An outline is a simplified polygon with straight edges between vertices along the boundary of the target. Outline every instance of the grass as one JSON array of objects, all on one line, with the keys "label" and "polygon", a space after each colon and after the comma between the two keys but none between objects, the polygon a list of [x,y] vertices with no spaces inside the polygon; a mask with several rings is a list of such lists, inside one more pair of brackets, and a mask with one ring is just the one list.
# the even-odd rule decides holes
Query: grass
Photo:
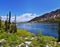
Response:
[{"label": "grass", "polygon": [[[0,43],[0,47],[2,45],[4,47],[15,47],[22,43],[25,43],[25,41],[31,41],[31,44],[28,46],[33,47],[45,47],[47,44],[51,47],[51,46],[54,47],[60,47],[60,46],[57,42],[57,39],[53,38],[55,37],[49,36],[43,36],[40,30],[37,37],[36,35],[35,37],[35,34],[28,32],[30,31],[19,29],[18,28],[16,33],[12,33],[8,34],[9,33],[4,32],[3,28],[2,31],[0,29],[0,42],[2,39],[6,40],[4,42]],[[34,37],[34,39],[32,40],[29,39],[31,38]],[[24,38],[26,38],[27,36],[28,40]],[[56,45],[55,43],[56,41]]]},{"label": "grass", "polygon": [[24,37],[29,37],[27,36],[31,37],[34,37],[35,35],[35,34],[28,32],[30,31],[19,29],[17,29],[17,35],[21,37],[21,36]]},{"label": "grass", "polygon": [[[3,38],[5,41],[6,42],[1,42],[0,46],[1,45],[3,45],[3,47],[10,47],[8,46],[13,47],[11,46],[15,47],[20,44],[25,42],[25,39],[24,38],[28,36],[31,37],[35,36],[35,35],[27,31],[28,30],[17,29],[17,32],[16,33],[12,33],[8,34],[6,31],[5,33],[3,29],[1,30],[0,31],[0,42]],[[21,37],[23,38],[20,38]]]}]

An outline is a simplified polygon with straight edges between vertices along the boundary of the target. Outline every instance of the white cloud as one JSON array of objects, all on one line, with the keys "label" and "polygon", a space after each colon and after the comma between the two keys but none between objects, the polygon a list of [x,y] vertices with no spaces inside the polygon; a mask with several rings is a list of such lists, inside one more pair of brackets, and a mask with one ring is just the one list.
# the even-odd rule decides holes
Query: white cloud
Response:
[{"label": "white cloud", "polygon": [[[25,22],[30,20],[38,16],[37,14],[27,13],[21,15],[19,16],[15,16],[17,17],[16,21],[17,19],[17,22]],[[2,16],[2,20],[6,21],[4,20],[6,20],[6,16]],[[14,16],[12,16],[11,21],[14,21]]]},{"label": "white cloud", "polygon": [[36,14],[26,13],[20,16],[17,16],[17,21],[23,22],[28,21],[36,17],[37,15]]},{"label": "white cloud", "polygon": [[6,20],[6,16],[0,16],[3,18],[1,19],[5,21]]}]

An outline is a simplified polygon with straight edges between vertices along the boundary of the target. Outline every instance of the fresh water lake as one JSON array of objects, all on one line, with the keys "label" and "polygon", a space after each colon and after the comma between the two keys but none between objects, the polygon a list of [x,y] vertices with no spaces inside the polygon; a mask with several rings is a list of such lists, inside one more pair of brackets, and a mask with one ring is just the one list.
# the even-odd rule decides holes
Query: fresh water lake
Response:
[{"label": "fresh water lake", "polygon": [[28,31],[37,35],[39,30],[40,31],[41,31],[43,35],[50,36],[52,36],[56,38],[58,37],[58,24],[56,23],[24,23],[26,24],[21,24],[17,25],[18,28],[28,30]]}]

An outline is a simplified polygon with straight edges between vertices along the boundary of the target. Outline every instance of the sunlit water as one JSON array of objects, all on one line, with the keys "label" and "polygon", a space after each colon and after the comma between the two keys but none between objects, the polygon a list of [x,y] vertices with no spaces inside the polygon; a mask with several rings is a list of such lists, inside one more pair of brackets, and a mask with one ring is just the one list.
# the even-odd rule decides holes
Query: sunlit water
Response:
[{"label": "sunlit water", "polygon": [[45,35],[50,36],[54,36],[56,39],[58,36],[58,24],[56,23],[24,23],[26,24],[21,24],[17,26],[18,28],[28,30],[28,31],[33,33],[37,35],[39,30],[41,30],[42,34]]}]

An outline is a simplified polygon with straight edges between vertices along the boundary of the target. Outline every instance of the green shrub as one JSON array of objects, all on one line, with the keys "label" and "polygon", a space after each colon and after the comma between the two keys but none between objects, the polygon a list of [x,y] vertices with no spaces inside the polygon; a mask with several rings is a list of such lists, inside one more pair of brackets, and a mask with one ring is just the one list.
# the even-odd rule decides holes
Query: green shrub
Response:
[{"label": "green shrub", "polygon": [[22,36],[20,37],[25,37],[30,36],[31,37],[36,36],[34,34],[27,31],[28,30],[17,29],[17,35]]}]

